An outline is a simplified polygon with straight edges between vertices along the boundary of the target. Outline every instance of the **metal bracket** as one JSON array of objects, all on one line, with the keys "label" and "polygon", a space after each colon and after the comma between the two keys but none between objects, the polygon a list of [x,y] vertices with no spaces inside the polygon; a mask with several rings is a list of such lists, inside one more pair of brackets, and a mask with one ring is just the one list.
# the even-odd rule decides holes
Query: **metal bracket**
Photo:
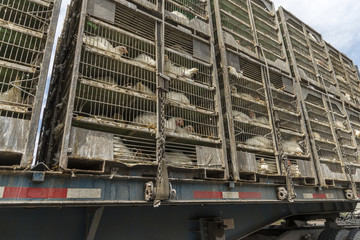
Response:
[{"label": "metal bracket", "polygon": [[169,85],[171,78],[166,75],[162,73],[158,73],[158,81],[159,79],[158,89],[163,91],[167,92],[169,88]]},{"label": "metal bracket", "polygon": [[[157,189],[158,188],[154,187],[154,183],[151,181],[146,183],[145,184],[145,190],[144,195],[145,201],[150,201],[155,199],[156,201],[156,194],[158,194]],[[160,200],[165,200],[171,198],[175,198],[176,196],[176,190],[172,188],[172,186],[170,182],[167,183],[169,183],[169,187],[168,194],[165,193],[168,191],[160,190],[164,192],[159,193],[165,198]],[[157,206],[159,206],[154,204],[156,208]]]}]

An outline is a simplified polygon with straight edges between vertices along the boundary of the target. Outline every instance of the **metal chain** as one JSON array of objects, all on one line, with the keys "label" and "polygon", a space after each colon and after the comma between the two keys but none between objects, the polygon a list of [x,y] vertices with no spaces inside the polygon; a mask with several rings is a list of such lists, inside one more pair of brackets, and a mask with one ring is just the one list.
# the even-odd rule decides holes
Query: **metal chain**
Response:
[{"label": "metal chain", "polygon": [[[296,197],[295,188],[293,180],[287,155],[283,150],[283,144],[284,140],[281,134],[278,120],[276,118],[275,121],[275,127],[276,135],[278,142],[278,146],[279,158],[280,162],[282,162],[286,172],[286,177],[288,181],[290,189],[286,189],[288,190],[288,194],[287,198],[289,202],[293,202],[295,197]],[[266,70],[266,72],[265,77],[268,84],[268,88],[270,96],[268,101],[272,101],[273,97],[272,98],[271,82],[269,68],[264,52],[264,50],[261,44],[254,45],[260,49],[264,59]]]},{"label": "metal chain", "polygon": [[158,152],[157,150],[158,155],[157,158],[158,162],[157,175],[157,180],[161,180],[162,178],[162,166],[161,162],[166,160],[165,159],[165,138],[166,138],[164,129],[165,123],[165,105],[166,91],[162,90],[159,89],[159,93],[160,109],[160,119],[161,123],[159,127],[159,135],[157,141],[157,146]]}]

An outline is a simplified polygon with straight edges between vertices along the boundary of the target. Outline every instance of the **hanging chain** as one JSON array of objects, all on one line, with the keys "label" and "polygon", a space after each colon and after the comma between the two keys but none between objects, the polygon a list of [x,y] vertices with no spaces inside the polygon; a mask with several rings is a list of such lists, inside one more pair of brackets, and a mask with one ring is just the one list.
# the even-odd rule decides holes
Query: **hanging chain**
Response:
[{"label": "hanging chain", "polygon": [[164,129],[165,123],[165,103],[166,93],[163,89],[159,89],[160,113],[160,121],[161,123],[159,127],[159,135],[157,139],[157,150],[158,148],[157,155],[158,164],[157,173],[157,180],[160,181],[162,180],[162,162],[165,161],[165,138],[166,138]]},{"label": "hanging chain", "polygon": [[[293,202],[296,197],[295,188],[291,172],[289,161],[287,155],[283,150],[283,144],[284,140],[281,134],[280,127],[280,121],[279,119],[275,119],[275,131],[278,142],[278,147],[279,159],[281,163],[282,161],[285,170],[287,181],[288,193],[287,198],[289,202]],[[273,105],[272,100],[273,100],[271,87],[271,82],[269,68],[264,52],[264,50],[261,44],[256,44],[255,46],[259,48],[264,59],[266,69],[265,78],[266,81],[268,85],[267,88],[269,91],[269,102],[270,100],[272,105]]]},{"label": "hanging chain", "polygon": [[[344,166],[345,170],[348,175],[350,179],[350,182],[355,199],[356,198],[357,198],[356,184],[353,177],[351,170],[351,167],[347,159],[347,157],[344,150],[341,146],[339,146],[341,154],[344,160]],[[321,80],[328,100],[328,105],[329,103],[332,118],[332,122],[335,122],[336,120],[333,114],[334,111],[332,106],[330,97],[326,88],[323,77],[320,73],[318,76]]]}]

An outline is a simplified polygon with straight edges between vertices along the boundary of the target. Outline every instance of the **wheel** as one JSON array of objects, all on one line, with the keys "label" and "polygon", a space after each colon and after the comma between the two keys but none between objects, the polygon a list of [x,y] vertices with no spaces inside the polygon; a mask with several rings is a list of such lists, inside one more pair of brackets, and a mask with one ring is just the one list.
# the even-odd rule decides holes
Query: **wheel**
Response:
[{"label": "wheel", "polygon": [[358,229],[354,229],[352,230],[351,230],[346,239],[347,240],[360,240],[360,230]]},{"label": "wheel", "polygon": [[318,238],[318,240],[347,240],[347,236],[349,235],[349,230],[337,229],[326,229],[322,231]]}]

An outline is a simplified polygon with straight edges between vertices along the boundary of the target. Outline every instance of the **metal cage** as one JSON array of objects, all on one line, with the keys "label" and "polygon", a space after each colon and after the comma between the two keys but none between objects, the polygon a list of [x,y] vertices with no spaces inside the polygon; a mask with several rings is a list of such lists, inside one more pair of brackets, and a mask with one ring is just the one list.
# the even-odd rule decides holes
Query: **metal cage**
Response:
[{"label": "metal cage", "polygon": [[287,51],[291,60],[292,69],[301,81],[308,83],[321,88],[326,88],[326,90],[334,94],[338,95],[340,94],[337,88],[336,81],[332,71],[332,68],[328,52],[327,47],[321,35],[290,13],[281,7],[280,7],[277,13],[279,17],[281,29],[284,37]]},{"label": "metal cage", "polygon": [[61,1],[27,0],[22,1],[18,0],[0,0],[0,7],[0,114],[1,118],[0,123],[0,133],[2,137],[0,141],[0,167],[29,167],[33,160],[36,138],[44,94],[53,42],[60,8]]},{"label": "metal cage", "polygon": [[[154,175],[158,161],[157,137],[159,123],[164,127],[166,136],[165,155],[170,170],[169,175],[181,178],[208,178],[223,179],[228,176],[223,145],[223,132],[219,109],[219,96],[212,51],[212,37],[208,36],[199,37],[191,31],[167,22],[161,22],[157,15],[131,7],[131,3],[107,1],[102,11],[92,11],[98,8],[95,1],[72,1],[65,29],[73,29],[62,34],[62,49],[58,53],[58,65],[62,64],[64,70],[58,74],[54,74],[53,86],[58,97],[48,104],[61,105],[53,117],[51,158],[50,165],[59,166],[64,170],[105,173],[145,175],[136,166],[143,166],[147,175]],[[159,108],[159,77],[168,78],[168,91],[163,108]],[[164,123],[159,118],[163,109],[165,116]],[[78,35],[75,42],[69,41],[74,35]],[[68,52],[67,56],[60,57],[64,50]],[[184,175],[182,168],[190,171]]]},{"label": "metal cage", "polygon": [[222,31],[223,40],[226,47],[233,49],[254,57],[261,61],[265,60],[268,64],[285,72],[289,73],[290,69],[286,55],[284,46],[274,5],[271,1],[263,0],[239,0],[233,1],[229,0],[212,0],[213,10],[216,21],[216,27]]}]

